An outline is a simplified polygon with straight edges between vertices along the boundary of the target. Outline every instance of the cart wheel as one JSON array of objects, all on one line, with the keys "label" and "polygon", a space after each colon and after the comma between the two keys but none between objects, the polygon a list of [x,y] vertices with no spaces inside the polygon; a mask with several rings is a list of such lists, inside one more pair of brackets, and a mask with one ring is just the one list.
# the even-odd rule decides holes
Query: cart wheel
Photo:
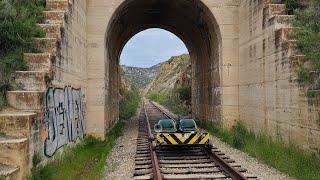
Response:
[{"label": "cart wheel", "polygon": [[156,149],[156,145],[157,147],[156,141],[152,141],[152,150],[155,151]]},{"label": "cart wheel", "polygon": [[214,147],[213,146],[210,142],[206,144],[205,147],[206,149],[210,150]]}]

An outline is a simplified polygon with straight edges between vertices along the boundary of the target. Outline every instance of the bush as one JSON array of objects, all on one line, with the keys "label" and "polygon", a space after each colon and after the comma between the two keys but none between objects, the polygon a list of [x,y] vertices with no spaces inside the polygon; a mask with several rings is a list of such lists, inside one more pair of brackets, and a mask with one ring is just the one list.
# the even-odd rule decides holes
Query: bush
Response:
[{"label": "bush", "polygon": [[177,91],[179,95],[180,100],[184,101],[191,100],[191,87],[180,87],[182,88],[178,88]]},{"label": "bush", "polygon": [[10,78],[14,72],[20,70],[24,70],[26,64],[23,60],[23,52],[37,52],[33,45],[33,41],[34,37],[40,37],[44,36],[44,32],[39,28],[35,25],[43,20],[42,10],[43,12],[46,0],[35,0],[31,1],[19,0],[2,0],[0,3],[0,30],[0,82],[1,86],[6,86],[4,87],[0,87],[0,109],[5,105],[6,101],[5,97],[6,91],[10,90]]},{"label": "bush", "polygon": [[[157,92],[151,92],[147,94],[146,93],[146,98],[156,102],[166,107],[171,111],[176,114],[178,114],[181,116],[187,116],[190,112],[190,107],[185,106],[183,100],[180,99],[180,95],[179,90],[171,90],[165,94],[161,94]],[[186,92],[183,88],[181,92],[184,93]],[[183,94],[182,95],[183,97],[187,97]]]},{"label": "bush", "polygon": [[152,91],[153,92],[150,92],[146,94],[146,98],[159,103],[162,104],[163,104],[165,100],[165,96],[160,94],[160,93]]},{"label": "bush", "polygon": [[291,37],[297,40],[297,46],[300,52],[305,55],[310,64],[308,67],[301,67],[298,71],[298,80],[300,83],[304,83],[310,88],[307,90],[314,90],[319,89],[318,80],[319,82],[320,66],[320,49],[319,51],[320,44],[320,40],[319,42],[320,36],[320,5],[319,0],[308,0],[304,1],[298,0],[291,0],[287,2],[287,8],[292,8],[297,18],[295,23],[296,31]]},{"label": "bush", "polygon": [[119,106],[119,116],[120,120],[126,120],[133,116],[136,112],[140,102],[141,98],[138,92],[136,91],[126,91],[125,93],[124,91],[123,97],[120,101]]}]

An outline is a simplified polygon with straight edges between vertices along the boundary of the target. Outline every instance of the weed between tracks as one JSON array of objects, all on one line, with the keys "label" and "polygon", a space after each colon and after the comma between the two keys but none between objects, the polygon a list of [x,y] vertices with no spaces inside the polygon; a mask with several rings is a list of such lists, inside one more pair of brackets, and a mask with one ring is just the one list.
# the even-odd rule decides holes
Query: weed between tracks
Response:
[{"label": "weed between tracks", "polygon": [[122,130],[128,119],[132,117],[135,113],[138,107],[140,100],[138,93],[134,92],[126,92],[122,101],[119,108],[120,114],[120,120],[115,125],[109,132],[106,136],[106,140],[104,141],[99,140],[93,137],[87,137],[76,145],[64,148],[63,154],[57,154],[54,156],[54,160],[50,161],[47,165],[43,167],[39,167],[32,170],[32,177],[27,178],[32,180],[45,179],[101,179],[101,174],[107,157],[110,151],[113,147],[117,138],[119,137],[122,132]]},{"label": "weed between tracks", "polygon": [[295,145],[291,144],[287,144],[279,140],[274,140],[270,137],[266,135],[256,135],[248,130],[242,123],[239,123],[230,130],[223,130],[217,125],[211,122],[200,122],[199,120],[198,125],[215,135],[223,141],[231,145],[236,148],[241,150],[269,165],[287,174],[292,177],[298,179],[313,180],[319,179],[320,175],[320,154],[318,153],[308,154],[299,148]]}]

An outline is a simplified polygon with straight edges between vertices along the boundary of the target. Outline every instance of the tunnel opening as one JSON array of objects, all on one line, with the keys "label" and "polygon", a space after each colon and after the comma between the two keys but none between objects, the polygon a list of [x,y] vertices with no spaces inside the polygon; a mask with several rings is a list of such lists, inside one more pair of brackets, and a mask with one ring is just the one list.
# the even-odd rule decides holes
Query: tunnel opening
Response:
[{"label": "tunnel opening", "polygon": [[122,3],[112,16],[107,28],[105,42],[105,66],[106,72],[105,77],[106,100],[108,104],[105,108],[106,113],[107,111],[106,124],[108,128],[117,121],[119,116],[118,108],[119,96],[119,87],[120,75],[119,70],[120,56],[123,48],[128,41],[136,34],[144,30],[152,28],[160,28],[171,32],[181,39],[185,44],[189,52],[191,58],[192,74],[192,117],[201,120],[215,120],[219,121],[221,117],[221,74],[220,70],[221,64],[221,37],[218,24],[208,7],[199,0],[192,0],[188,1],[182,0],[154,0],[150,1],[140,0],[130,0]]}]

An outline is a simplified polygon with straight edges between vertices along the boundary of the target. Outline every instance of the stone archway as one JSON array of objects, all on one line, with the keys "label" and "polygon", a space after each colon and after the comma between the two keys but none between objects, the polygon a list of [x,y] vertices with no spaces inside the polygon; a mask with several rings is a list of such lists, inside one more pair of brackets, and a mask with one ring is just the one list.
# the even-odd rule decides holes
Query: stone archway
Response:
[{"label": "stone archway", "polygon": [[[193,117],[198,119],[205,120],[210,119],[223,120],[223,110],[222,91],[223,83],[222,79],[223,69],[222,62],[228,57],[235,57],[234,60],[238,61],[238,55],[234,52],[230,51],[231,46],[223,46],[237,35],[225,29],[227,26],[233,29],[237,22],[226,22],[234,18],[232,13],[228,16],[220,13],[227,10],[223,8],[232,9],[231,3],[213,3],[209,1],[192,0],[188,1],[182,0],[154,0],[150,1],[142,0],[133,0],[121,1],[119,0],[100,7],[92,1],[88,8],[88,37],[90,46],[88,50],[89,61],[94,61],[103,66],[99,79],[90,79],[90,69],[88,75],[89,82],[88,93],[88,133],[102,137],[101,133],[106,131],[102,129],[97,131],[97,127],[106,129],[114,124],[118,119],[119,60],[120,54],[127,41],[133,36],[139,32],[149,28],[161,28],[169,31],[180,37],[189,50],[192,61],[192,107]],[[101,36],[101,32],[97,33],[92,29],[92,38],[90,35],[90,23],[93,25],[102,26],[101,24],[91,22],[90,19],[97,21],[92,17],[102,18],[99,13],[92,11],[94,6],[98,12],[105,10],[109,10],[113,14],[107,13],[109,17],[104,36],[103,48],[101,45],[102,41],[98,39],[99,43],[93,43]],[[90,88],[90,83],[94,84],[98,83],[104,91],[104,99],[89,95],[95,91],[97,90]],[[96,113],[95,106],[99,109],[104,111],[104,113],[97,112],[104,118],[104,122],[96,120],[90,118],[91,111]],[[223,55],[224,50],[228,48],[233,56],[227,55]],[[232,120],[238,119],[238,113],[235,113]],[[97,54],[90,52],[90,49],[99,54],[96,60]],[[215,15],[212,8],[218,8]],[[232,84],[237,85],[237,78]],[[223,38],[229,36],[226,41]],[[97,16],[91,15],[90,11]],[[222,27],[225,31],[221,32]],[[99,34],[97,37],[93,34]],[[101,52],[103,52],[103,62],[102,56]],[[101,105],[96,103],[100,101]],[[92,74],[93,77],[98,75]]]}]

